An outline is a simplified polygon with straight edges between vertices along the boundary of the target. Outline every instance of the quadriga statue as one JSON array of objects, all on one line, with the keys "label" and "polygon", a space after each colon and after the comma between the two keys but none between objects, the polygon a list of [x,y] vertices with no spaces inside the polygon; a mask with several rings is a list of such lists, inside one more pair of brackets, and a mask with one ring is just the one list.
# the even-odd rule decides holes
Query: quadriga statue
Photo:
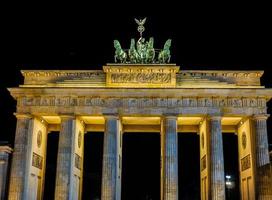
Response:
[{"label": "quadriga statue", "polygon": [[165,42],[164,47],[163,49],[154,49],[154,38],[152,37],[149,38],[149,41],[145,41],[145,39],[142,35],[145,29],[144,25],[146,21],[146,18],[145,18],[141,20],[135,19],[135,20],[138,25],[138,29],[137,29],[140,34],[140,38],[139,38],[136,43],[135,39],[131,39],[130,45],[130,49],[122,49],[120,42],[118,40],[114,40],[115,54],[114,59],[116,63],[120,63],[135,64],[139,63],[140,64],[148,64],[165,63],[169,63],[170,61],[171,56],[170,51],[171,43],[171,39],[169,39]]}]

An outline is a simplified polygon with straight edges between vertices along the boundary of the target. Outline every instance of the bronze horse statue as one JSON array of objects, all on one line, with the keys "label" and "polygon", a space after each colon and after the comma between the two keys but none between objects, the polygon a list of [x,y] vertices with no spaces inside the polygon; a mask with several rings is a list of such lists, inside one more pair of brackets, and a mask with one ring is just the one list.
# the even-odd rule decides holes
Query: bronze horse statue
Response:
[{"label": "bronze horse statue", "polygon": [[127,53],[123,50],[119,41],[118,40],[114,40],[115,54],[114,59],[116,63],[118,60],[122,63],[126,63],[127,57]]},{"label": "bronze horse statue", "polygon": [[163,50],[159,53],[158,59],[159,63],[169,63],[170,61],[171,56],[170,51],[171,43],[171,39],[169,39],[165,42]]},{"label": "bronze horse statue", "polygon": [[139,55],[135,47],[135,39],[131,39],[131,41],[130,48],[128,52],[130,63],[137,63],[139,60]]}]

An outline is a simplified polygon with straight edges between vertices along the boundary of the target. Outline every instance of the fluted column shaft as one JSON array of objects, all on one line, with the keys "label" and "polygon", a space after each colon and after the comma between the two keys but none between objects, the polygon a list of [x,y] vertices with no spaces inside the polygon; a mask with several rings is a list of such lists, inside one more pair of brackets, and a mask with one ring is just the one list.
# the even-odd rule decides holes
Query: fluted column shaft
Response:
[{"label": "fluted column shaft", "polygon": [[259,167],[267,164],[270,162],[269,155],[268,141],[267,128],[267,119],[269,115],[256,115],[253,117],[254,123],[255,132],[256,152],[256,163],[257,167]]},{"label": "fluted column shaft", "polygon": [[221,117],[217,116],[213,116],[209,118],[210,122],[210,173],[210,178],[211,200],[224,200],[225,198],[225,184],[224,165],[223,144],[221,122]]},{"label": "fluted column shaft", "polygon": [[164,142],[164,160],[163,158],[164,164],[163,162],[164,167],[163,188],[163,200],[178,200],[178,145],[177,124],[177,117],[173,116],[167,116],[163,118]]},{"label": "fluted column shaft", "polygon": [[120,180],[118,179],[122,178],[118,175],[119,166],[119,160],[120,158],[118,150],[120,148],[118,147],[120,137],[119,120],[117,116],[105,116],[105,128],[103,150],[103,158],[102,181],[102,193],[101,191],[102,200],[120,200],[121,198],[121,189]]},{"label": "fluted column shaft", "polygon": [[58,156],[57,159],[56,179],[55,194],[55,199],[60,200],[66,200],[71,199],[71,196],[69,192],[70,180],[71,173],[72,169],[73,166],[71,166],[72,160],[72,146],[74,134],[73,135],[74,117],[70,116],[61,116],[61,126],[59,136]]},{"label": "fluted column shaft", "polygon": [[268,137],[267,132],[267,118],[270,116],[266,114],[262,114],[264,115],[254,115],[253,117],[255,132],[255,149],[256,165],[257,169],[256,178],[256,186],[257,192],[256,190],[257,199],[262,200],[271,199],[272,197],[271,187],[272,183],[271,179],[272,173],[269,165],[270,161],[269,156]]},{"label": "fluted column shaft", "polygon": [[28,138],[29,134],[28,133],[31,128],[32,130],[32,123],[33,125],[32,119],[30,115],[16,115],[17,119],[17,120],[14,149],[12,160],[11,171],[9,187],[9,192],[8,199],[11,200],[19,200],[23,199],[24,185],[25,180],[26,176],[27,153],[28,145]]}]

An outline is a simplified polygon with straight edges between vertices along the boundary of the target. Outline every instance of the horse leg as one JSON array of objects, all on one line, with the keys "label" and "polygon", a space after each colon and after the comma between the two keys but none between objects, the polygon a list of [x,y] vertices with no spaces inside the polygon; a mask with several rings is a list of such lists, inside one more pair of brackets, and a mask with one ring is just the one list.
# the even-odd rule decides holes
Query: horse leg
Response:
[{"label": "horse leg", "polygon": [[171,55],[169,55],[168,58],[168,64],[170,61]]},{"label": "horse leg", "polygon": [[115,54],[114,58],[115,64],[117,61],[117,56]]},{"label": "horse leg", "polygon": [[124,61],[125,64],[127,59],[127,54],[126,55],[125,51],[123,55]]}]

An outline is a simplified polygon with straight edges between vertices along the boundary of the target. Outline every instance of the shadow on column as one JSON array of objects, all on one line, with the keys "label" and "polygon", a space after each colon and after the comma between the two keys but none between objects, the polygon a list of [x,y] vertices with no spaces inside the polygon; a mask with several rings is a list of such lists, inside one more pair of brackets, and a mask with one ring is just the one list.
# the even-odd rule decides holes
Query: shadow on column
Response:
[{"label": "shadow on column", "polygon": [[59,136],[59,132],[50,132],[47,137],[47,143],[46,162],[45,182],[44,185],[44,195],[43,199],[47,200],[48,199],[54,199],[55,185],[56,174],[57,160],[58,148]]},{"label": "shadow on column", "polygon": [[200,156],[199,141],[199,137],[200,136],[195,133],[179,133],[178,136],[178,155],[179,163],[178,161],[179,168],[178,166],[179,180],[179,199],[186,200],[190,200],[194,199],[195,200],[200,199]]},{"label": "shadow on column", "polygon": [[226,200],[238,200],[240,199],[239,180],[239,173],[238,152],[238,136],[233,133],[223,133],[223,140],[224,160],[224,166],[226,181],[225,189],[226,195]]},{"label": "shadow on column", "polygon": [[122,179],[122,200],[160,200],[160,133],[124,133],[123,136],[123,146]]},{"label": "shadow on column", "polygon": [[99,200],[101,197],[102,172],[103,148],[103,141],[104,133],[102,132],[94,132],[90,133],[86,133],[84,137],[84,153],[83,182],[82,199],[85,200]]}]

